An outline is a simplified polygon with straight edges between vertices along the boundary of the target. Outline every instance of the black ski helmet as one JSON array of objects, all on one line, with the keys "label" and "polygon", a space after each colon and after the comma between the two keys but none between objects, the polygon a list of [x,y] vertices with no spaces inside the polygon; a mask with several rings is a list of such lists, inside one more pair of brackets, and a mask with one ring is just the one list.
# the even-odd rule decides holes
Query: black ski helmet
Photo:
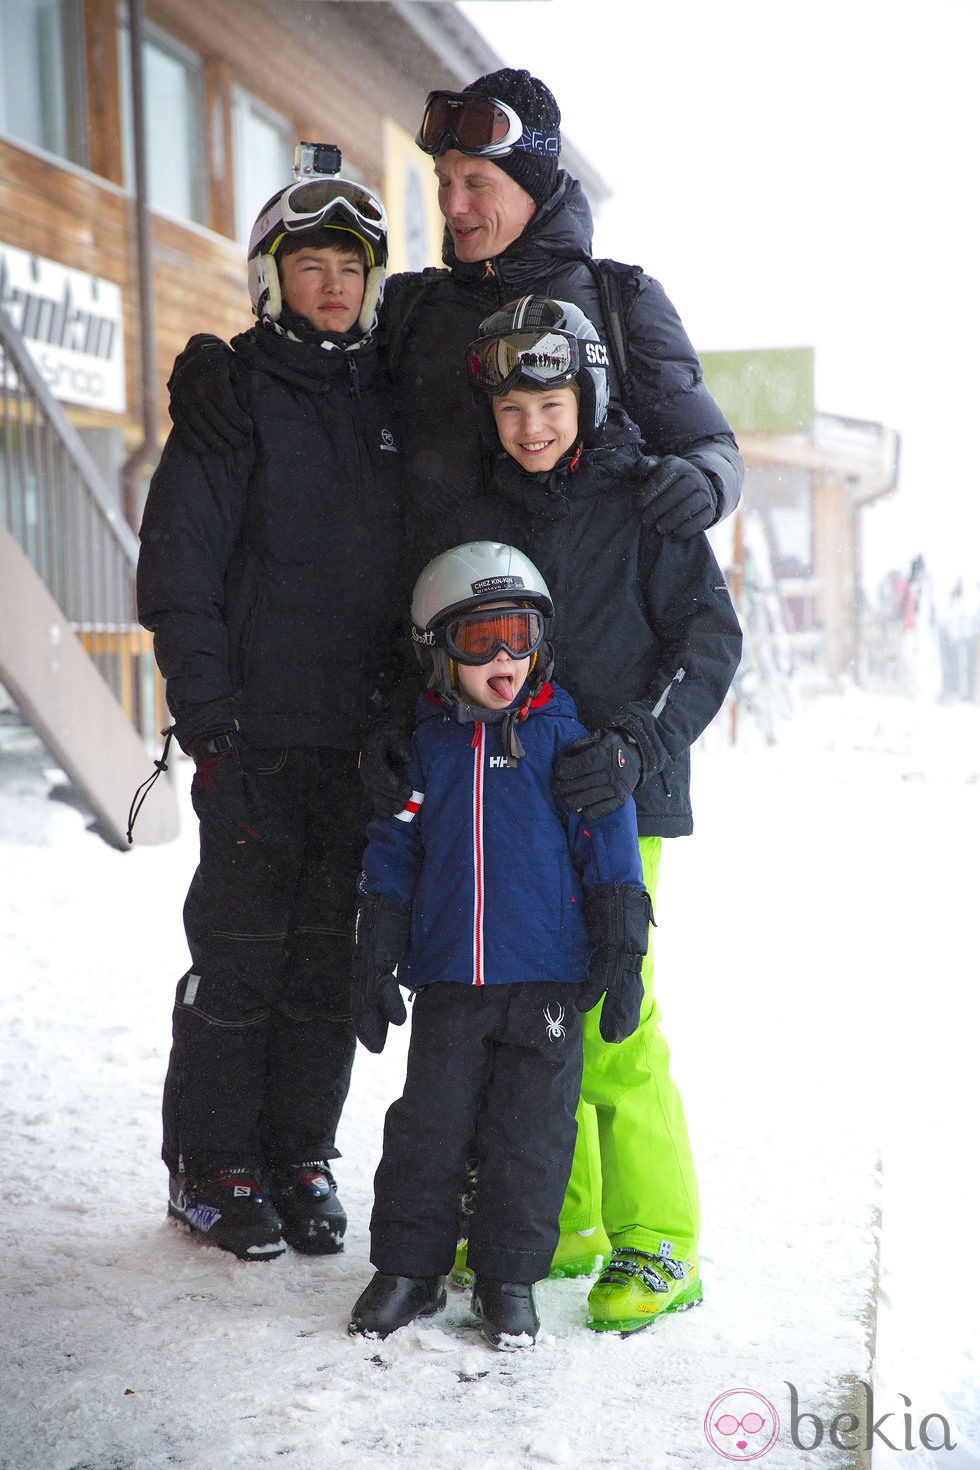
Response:
[{"label": "black ski helmet", "polygon": [[605,422],[609,405],[608,350],[591,321],[576,304],[543,296],[525,296],[504,305],[481,322],[477,339],[468,348],[468,370],[471,381],[494,397],[505,393],[522,382],[535,387],[556,387],[575,381],[580,393],[579,427],[585,443],[593,443]]}]

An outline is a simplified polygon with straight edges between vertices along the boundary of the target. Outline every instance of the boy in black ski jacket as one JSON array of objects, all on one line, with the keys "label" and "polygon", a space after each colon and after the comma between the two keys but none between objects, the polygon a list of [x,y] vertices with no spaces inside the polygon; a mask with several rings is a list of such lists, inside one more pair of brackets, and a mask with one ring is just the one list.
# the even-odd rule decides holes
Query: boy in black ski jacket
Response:
[{"label": "boy in black ski jacket", "polygon": [[[631,796],[635,804],[647,892],[654,898],[662,838],[691,833],[690,747],[720,709],[741,657],[741,630],[722,574],[703,534],[683,541],[664,537],[637,510],[637,485],[649,481],[649,464],[634,426],[616,411],[607,415],[606,349],[591,323],[574,303],[525,296],[486,319],[468,353],[470,379],[487,395],[503,452],[494,466],[491,494],[473,508],[476,533],[509,540],[532,558],[552,587],[557,611],[553,634],[555,656],[590,735],[566,748],[555,767],[555,791],[567,806],[595,819]],[[561,1221],[562,1236],[553,1274],[581,1274],[612,1247],[612,1260],[590,1292],[588,1325],[597,1330],[637,1331],[661,1314],[695,1305],[702,1297],[697,1258],[699,1223],[697,1181],[679,1095],[669,1076],[669,1058],[653,993],[653,949],[644,962],[645,995],[638,1031],[620,1047],[604,1046],[594,1013],[583,1018],[584,1074],[576,1154]]]},{"label": "boy in black ski jacket", "polygon": [[200,860],[183,909],[191,966],[178,983],[163,1111],[163,1156],[171,1175],[169,1213],[216,1244],[246,1259],[278,1256],[287,1244],[311,1254],[340,1251],[346,1222],[330,1167],[356,1045],[348,1000],[356,882],[369,809],[356,767],[372,694],[396,668],[404,594],[400,472],[391,399],[379,367],[373,335],[387,252],[387,224],[381,202],[360,185],[321,175],[292,184],[269,200],[252,230],[248,283],[258,324],[233,342],[248,436],[230,453],[190,449],[172,433],[151,484],[141,531],[138,583],[139,618],[151,630],[178,741],[196,764],[191,796],[200,822]]}]

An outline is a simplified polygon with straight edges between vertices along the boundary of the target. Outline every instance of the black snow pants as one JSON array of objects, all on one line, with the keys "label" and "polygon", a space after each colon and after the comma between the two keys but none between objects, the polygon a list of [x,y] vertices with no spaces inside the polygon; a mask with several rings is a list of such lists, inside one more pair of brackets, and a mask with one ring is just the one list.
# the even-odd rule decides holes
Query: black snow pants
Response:
[{"label": "black snow pants", "polygon": [[451,982],[427,986],[415,997],[404,1093],[387,1111],[371,1224],[371,1262],[382,1273],[414,1277],[442,1275],[451,1269],[459,1236],[460,1206],[475,1148],[477,1184],[472,1216],[468,1223],[468,1264],[475,1273],[491,1279],[529,1283],[547,1277],[558,1238],[558,1218],[569,1174],[576,1133],[575,1113],[582,1073],[581,1017],[573,1004],[577,986],[542,982],[476,987]]},{"label": "black snow pants", "polygon": [[207,793],[191,792],[200,822],[200,861],[186,898],[183,915],[192,968],[178,983],[173,1019],[173,1043],[163,1099],[163,1159],[171,1171],[193,1176],[215,1166],[270,1166],[336,1158],[335,1134],[349,1086],[355,1043],[350,1014],[350,965],[357,882],[370,812],[353,752],[325,749],[287,748],[245,752],[249,812],[258,836],[238,847],[215,825]]}]

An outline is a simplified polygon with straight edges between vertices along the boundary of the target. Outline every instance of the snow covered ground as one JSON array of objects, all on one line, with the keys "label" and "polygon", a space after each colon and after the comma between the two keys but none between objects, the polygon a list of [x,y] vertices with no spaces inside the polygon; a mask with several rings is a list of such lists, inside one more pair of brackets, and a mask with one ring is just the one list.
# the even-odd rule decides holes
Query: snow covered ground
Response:
[{"label": "snow covered ground", "polygon": [[[188,815],[179,841],[162,848],[114,852],[86,829],[84,814],[48,797],[50,762],[28,733],[8,720],[0,730],[0,1466],[5,1470],[192,1470],[284,1463],[300,1469],[611,1467],[611,1470],[700,1470],[726,1459],[705,1437],[708,1406],[732,1388],[765,1397],[780,1415],[780,1432],[763,1457],[754,1443],[727,1456],[770,1467],[852,1464],[830,1435],[851,1384],[869,1377],[864,1315],[883,1217],[875,1467],[980,1468],[976,1135],[977,833],[980,818],[980,708],[874,698],[856,693],[805,703],[768,748],[744,721],[734,747],[723,721],[702,742],[695,757],[696,838],[667,844],[658,903],[658,979],[674,1070],[683,1091],[703,1185],[705,1306],[627,1340],[588,1333],[582,1326],[587,1280],[539,1287],[539,1347],[524,1355],[494,1354],[477,1338],[462,1291],[429,1326],[407,1329],[382,1344],[345,1335],[349,1309],[368,1275],[367,1221],[384,1108],[398,1090],[404,1058],[404,1031],[376,1058],[360,1052],[340,1140],[339,1183],[351,1220],[346,1253],[332,1259],[243,1264],[166,1223],[164,1166],[158,1161],[159,1100],[168,1049],[173,985],[186,964],[179,908],[196,856],[185,763],[177,773]],[[864,1440],[864,1390],[857,1389],[857,1425],[839,1420],[833,1435],[844,1445]],[[903,1447],[942,1442],[945,1416],[956,1450]]]}]

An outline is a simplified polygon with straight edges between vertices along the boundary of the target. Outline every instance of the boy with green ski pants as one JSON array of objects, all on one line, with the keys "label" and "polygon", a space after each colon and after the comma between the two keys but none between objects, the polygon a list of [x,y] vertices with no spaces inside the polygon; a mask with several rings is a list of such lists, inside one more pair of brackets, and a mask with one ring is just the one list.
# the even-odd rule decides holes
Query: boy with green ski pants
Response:
[{"label": "boy with green ski pants", "polygon": [[[644,517],[644,485],[652,468],[634,425],[609,400],[606,347],[589,319],[572,303],[534,296],[510,302],[481,323],[480,336],[468,349],[468,369],[482,410],[490,408],[500,447],[488,495],[467,511],[467,534],[516,544],[542,570],[559,611],[552,634],[557,660],[589,735],[569,744],[554,768],[555,792],[565,805],[594,821],[634,797],[645,886],[654,902],[663,838],[691,833],[690,747],[721,707],[741,657],[741,630],[725,581],[703,532],[691,540],[669,540]],[[703,1297],[697,1259],[700,1219],[697,1181],[681,1100],[669,1074],[669,1055],[654,994],[652,946],[643,962],[644,994],[637,1031],[615,1046],[602,1041],[596,1010],[583,1017],[584,1073],[572,1172],[560,1218],[561,1235],[551,1275],[589,1274],[609,1256],[589,1295],[587,1324],[596,1331],[637,1332],[664,1315],[696,1305]]]}]

